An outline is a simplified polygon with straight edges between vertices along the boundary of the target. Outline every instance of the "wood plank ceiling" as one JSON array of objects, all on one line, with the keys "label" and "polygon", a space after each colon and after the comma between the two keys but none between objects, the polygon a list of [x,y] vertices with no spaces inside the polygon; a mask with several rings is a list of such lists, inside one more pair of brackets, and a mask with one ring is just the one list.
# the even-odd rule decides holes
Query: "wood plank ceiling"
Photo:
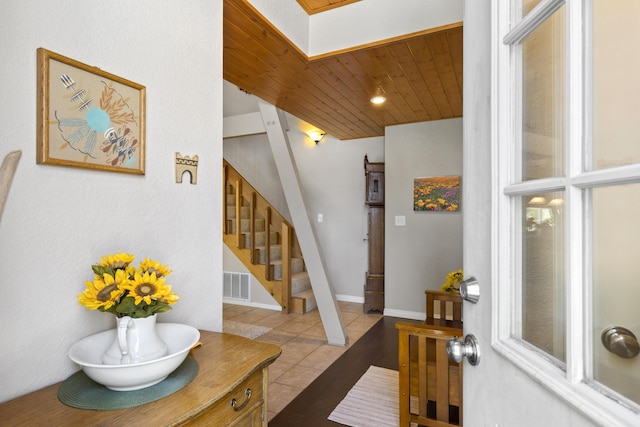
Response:
[{"label": "wood plank ceiling", "polygon": [[317,13],[326,11],[334,8],[344,6],[361,0],[296,0],[309,15]]},{"label": "wood plank ceiling", "polygon": [[[223,47],[223,75],[225,80],[328,133],[336,138],[344,140],[384,135],[384,126],[462,117],[462,22],[389,40],[317,57],[308,57],[245,0],[224,0]],[[384,105],[372,105],[369,98],[381,92],[388,99]]]}]

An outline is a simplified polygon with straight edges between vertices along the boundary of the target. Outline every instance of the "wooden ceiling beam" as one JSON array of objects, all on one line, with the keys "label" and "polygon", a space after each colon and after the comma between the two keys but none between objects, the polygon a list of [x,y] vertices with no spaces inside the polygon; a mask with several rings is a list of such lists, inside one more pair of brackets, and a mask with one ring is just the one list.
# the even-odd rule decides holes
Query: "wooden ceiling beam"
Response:
[{"label": "wooden ceiling beam", "polygon": [[322,12],[353,3],[360,1],[361,0],[296,0],[309,15]]}]

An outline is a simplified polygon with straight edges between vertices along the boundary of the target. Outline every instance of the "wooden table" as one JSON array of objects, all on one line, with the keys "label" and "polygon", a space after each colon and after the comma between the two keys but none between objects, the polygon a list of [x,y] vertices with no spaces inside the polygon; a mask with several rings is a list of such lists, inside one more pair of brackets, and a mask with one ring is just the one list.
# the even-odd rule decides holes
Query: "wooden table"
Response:
[{"label": "wooden table", "polygon": [[[0,424],[8,426],[109,426],[113,425],[124,426],[130,425],[147,426],[209,425],[214,426],[232,425],[237,426],[267,426],[267,404],[268,366],[282,353],[278,346],[232,335],[213,332],[201,331],[202,346],[192,350],[191,354],[199,364],[199,371],[195,379],[187,386],[166,398],[130,409],[107,411],[84,410],[66,406],[58,400],[57,393],[60,383],[49,386],[0,405]],[[247,388],[251,388],[251,396],[247,404],[239,410],[235,410],[247,399]],[[237,400],[236,409],[231,406],[232,398]]]}]

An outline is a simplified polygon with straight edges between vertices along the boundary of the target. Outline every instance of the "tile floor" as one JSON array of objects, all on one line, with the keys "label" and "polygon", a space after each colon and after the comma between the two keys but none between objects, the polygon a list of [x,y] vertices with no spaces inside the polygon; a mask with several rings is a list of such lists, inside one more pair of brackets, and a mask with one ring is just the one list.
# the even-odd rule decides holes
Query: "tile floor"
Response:
[{"label": "tile floor", "polygon": [[223,312],[224,319],[240,322],[271,327],[271,331],[257,338],[257,340],[278,344],[282,350],[281,356],[269,367],[268,414],[270,420],[285,407],[306,387],[337,359],[381,318],[381,314],[363,314],[363,303],[339,302],[342,313],[342,317],[349,339],[349,345],[345,347],[328,345],[318,310],[303,315],[293,314],[287,315],[277,311],[224,303]]}]

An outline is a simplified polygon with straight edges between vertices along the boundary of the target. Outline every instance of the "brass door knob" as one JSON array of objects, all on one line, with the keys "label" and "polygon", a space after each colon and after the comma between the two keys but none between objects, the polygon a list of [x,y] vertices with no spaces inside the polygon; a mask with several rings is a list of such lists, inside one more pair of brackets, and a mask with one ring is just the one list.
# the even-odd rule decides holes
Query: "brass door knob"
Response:
[{"label": "brass door knob", "polygon": [[640,346],[636,337],[630,330],[619,326],[615,326],[605,329],[602,334],[601,339],[603,344],[607,350],[623,358],[632,358],[637,356],[640,352]]}]

